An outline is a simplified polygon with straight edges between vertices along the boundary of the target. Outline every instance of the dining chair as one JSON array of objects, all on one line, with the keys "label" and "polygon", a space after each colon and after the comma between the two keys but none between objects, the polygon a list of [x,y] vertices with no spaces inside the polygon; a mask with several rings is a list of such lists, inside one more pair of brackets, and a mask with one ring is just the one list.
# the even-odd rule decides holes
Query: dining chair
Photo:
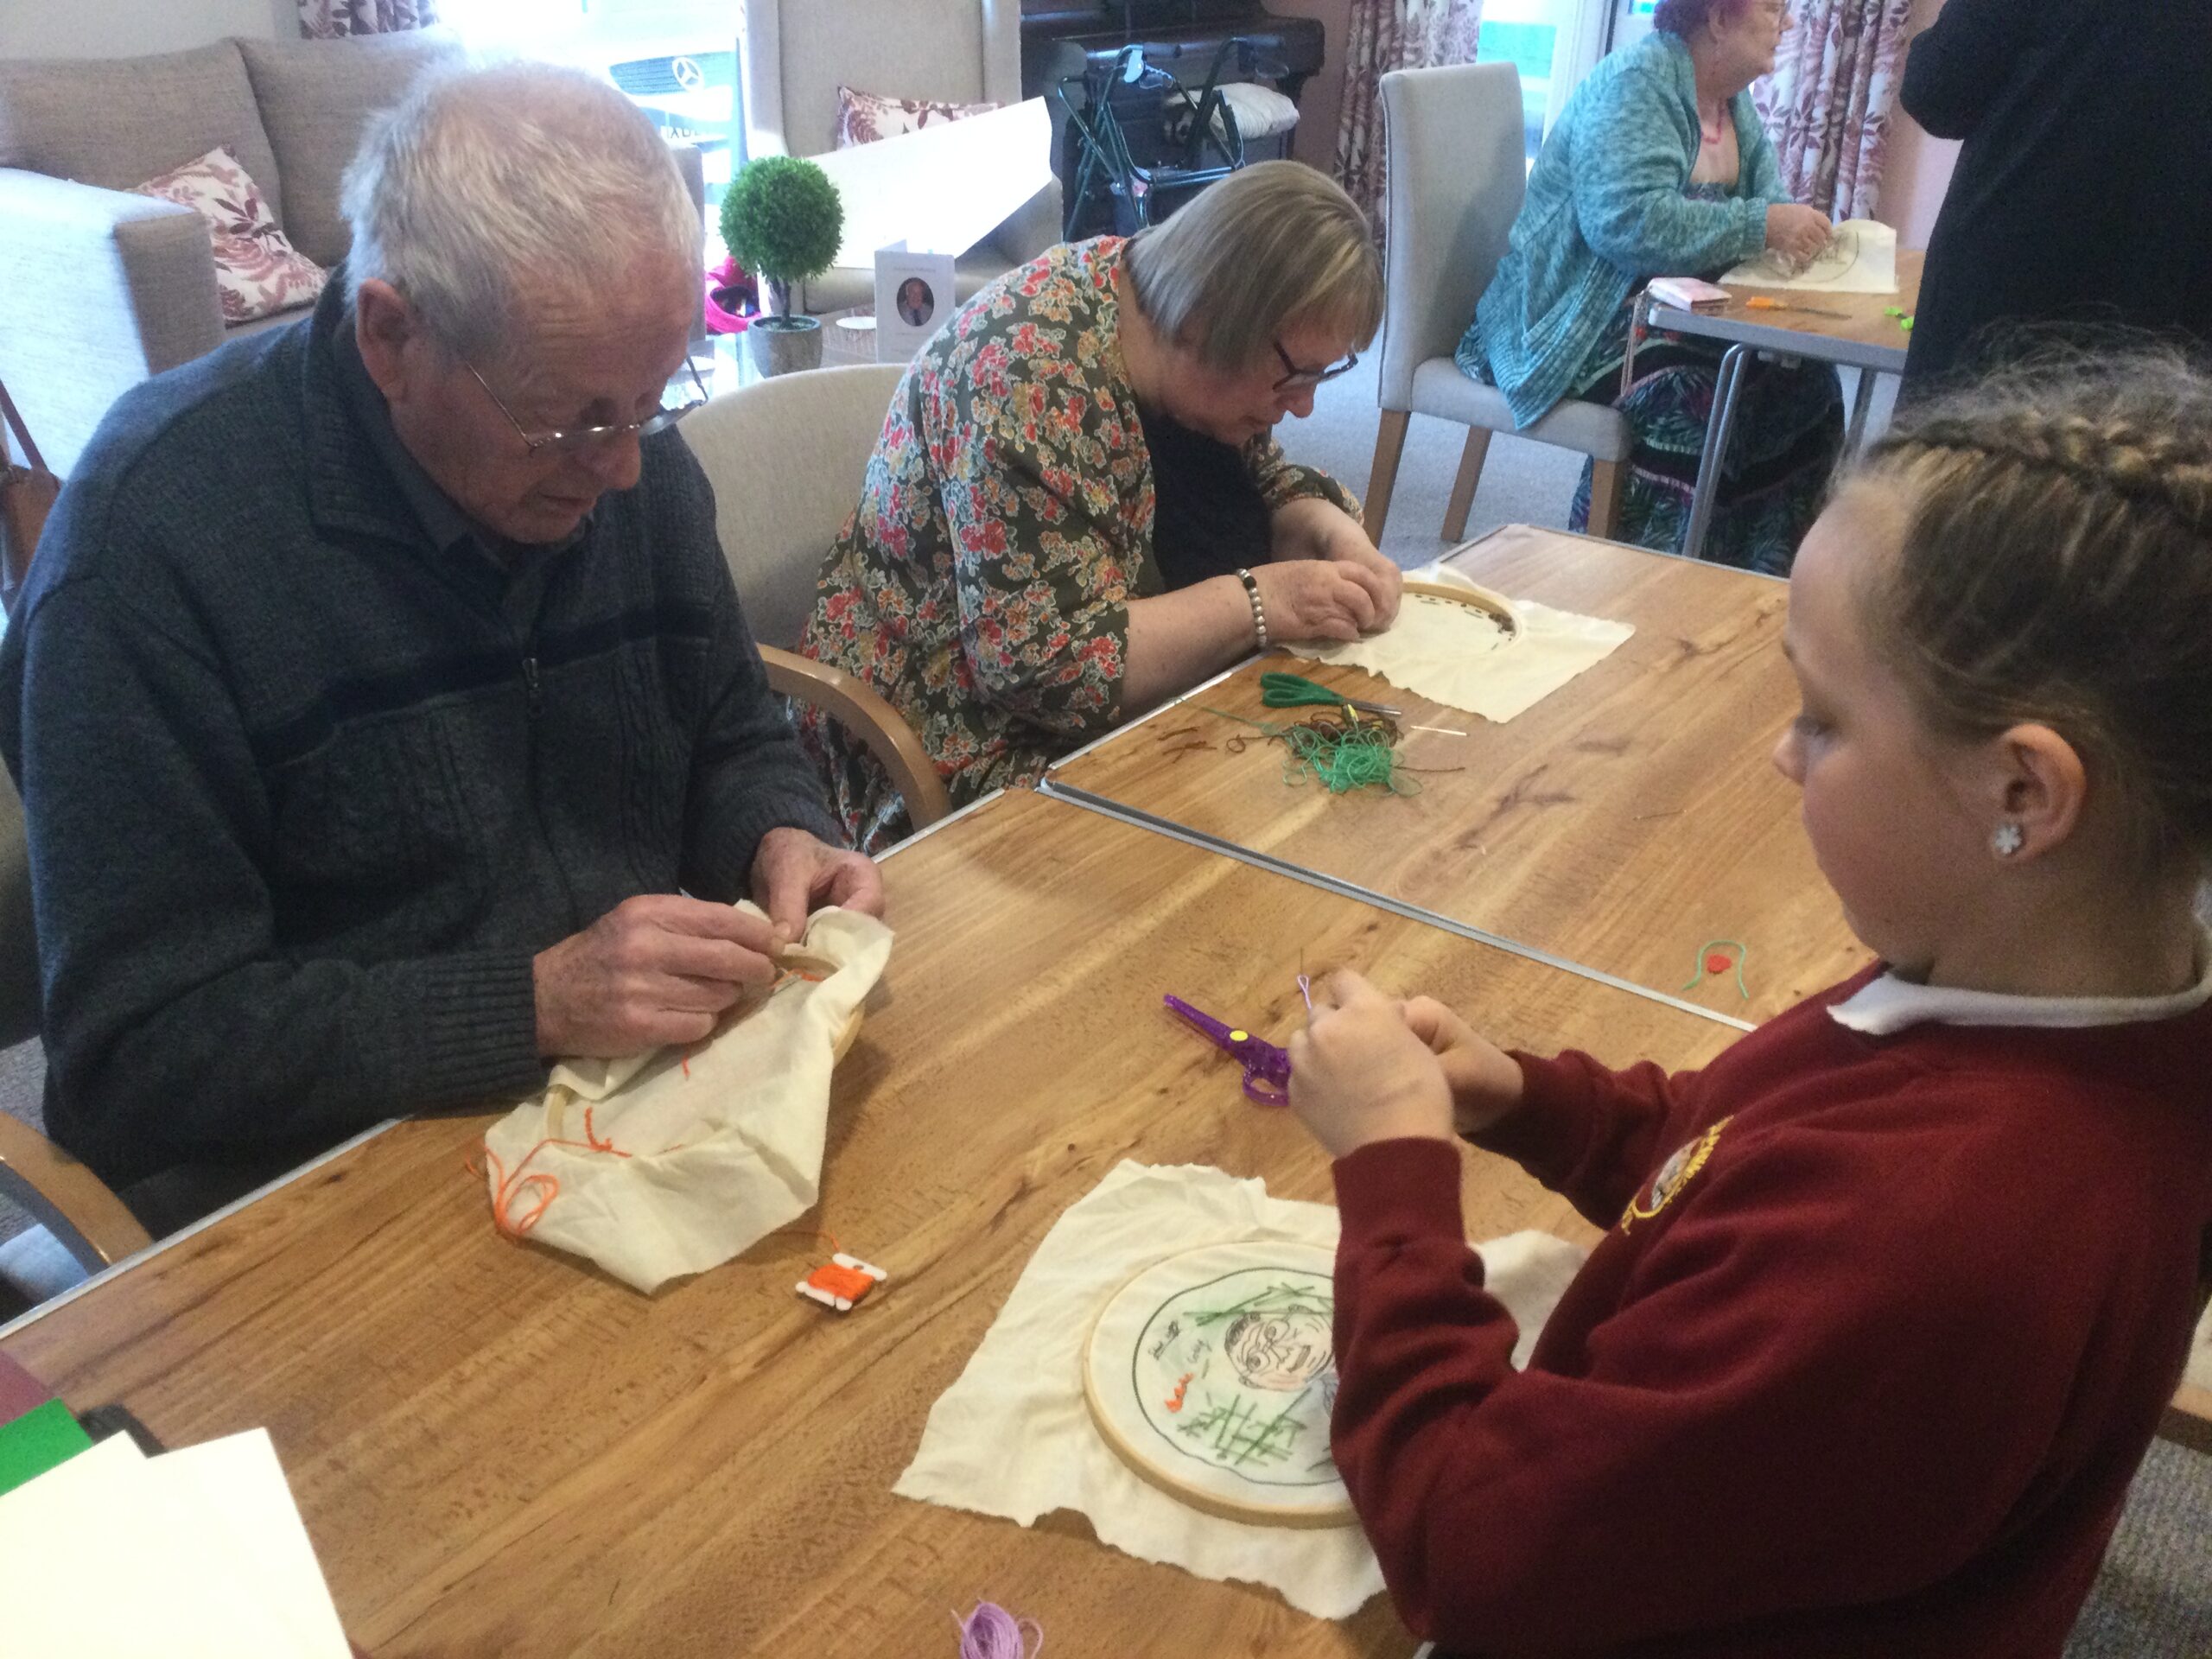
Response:
[{"label": "dining chair", "polygon": [[1461,540],[1493,433],[1503,432],[1591,455],[1594,467],[1588,534],[1609,537],[1617,523],[1631,432],[1620,412],[1605,404],[1565,399],[1528,428],[1517,429],[1503,393],[1465,374],[1453,353],[1502,257],[1525,193],[1524,124],[1518,72],[1511,64],[1478,64],[1394,71],[1382,76],[1388,184],[1387,299],[1378,383],[1381,424],[1366,496],[1364,528],[1380,543],[1411,417],[1415,412],[1457,422],[1470,429],[1442,527],[1446,541]]}]

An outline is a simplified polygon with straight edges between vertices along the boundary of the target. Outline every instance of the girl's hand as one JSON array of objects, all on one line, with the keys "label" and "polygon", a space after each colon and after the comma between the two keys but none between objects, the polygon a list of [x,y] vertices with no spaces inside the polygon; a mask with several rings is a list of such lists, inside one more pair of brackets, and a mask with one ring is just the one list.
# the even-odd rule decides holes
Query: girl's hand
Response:
[{"label": "girl's hand", "polygon": [[1476,1135],[1517,1108],[1522,1101],[1525,1081],[1518,1065],[1441,1003],[1422,995],[1404,1004],[1403,1017],[1408,1028],[1433,1052],[1441,1064],[1453,1101],[1454,1129],[1462,1136]]},{"label": "girl's hand", "polygon": [[1313,1009],[1306,1030],[1294,1034],[1287,1046],[1293,1070],[1288,1090],[1292,1109],[1335,1159],[1376,1141],[1405,1138],[1453,1139],[1453,1101],[1444,1065],[1408,1022],[1404,1006],[1384,996],[1356,974],[1341,969],[1313,986]]}]

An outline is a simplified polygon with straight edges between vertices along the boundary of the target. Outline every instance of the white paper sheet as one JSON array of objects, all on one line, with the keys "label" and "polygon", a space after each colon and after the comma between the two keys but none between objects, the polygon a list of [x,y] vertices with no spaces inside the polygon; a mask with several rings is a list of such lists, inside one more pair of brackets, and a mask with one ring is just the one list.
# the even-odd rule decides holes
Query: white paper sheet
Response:
[{"label": "white paper sheet", "polygon": [[[1159,1167],[1123,1161],[1054,1224],[959,1379],[935,1402],[916,1455],[893,1489],[899,1495],[1028,1523],[1057,1509],[1082,1512],[1101,1541],[1141,1560],[1176,1566],[1203,1578],[1269,1585],[1298,1609],[1319,1618],[1347,1618],[1382,1587],[1379,1567],[1357,1527],[1308,1530],[1248,1525],[1202,1514],[1143,1481],[1100,1438],[1083,1395],[1081,1356],[1093,1319],[1111,1293],[1150,1262],[1194,1247],[1233,1240],[1296,1241],[1333,1250],[1338,1220],[1332,1206],[1270,1198],[1262,1183],[1198,1166]],[[1514,1314],[1522,1332],[1514,1362],[1520,1364],[1583,1255],[1575,1246],[1545,1234],[1523,1233],[1481,1247],[1489,1286]]]},{"label": "white paper sheet", "polygon": [[265,1431],[254,1432],[149,1460],[125,1434],[111,1437],[0,1498],[0,1654],[52,1659],[350,1659],[351,1653]]},{"label": "white paper sheet", "polygon": [[2212,1307],[2208,1309],[2197,1329],[2187,1370],[2186,1379],[2192,1386],[2212,1390]]},{"label": "white paper sheet", "polygon": [[1724,285],[1770,288],[1803,293],[1847,293],[1895,295],[1900,291],[1896,272],[1896,230],[1875,221],[1853,219],[1837,226],[1827,251],[1802,271],[1790,273],[1770,251],[1729,270],[1719,279]]}]

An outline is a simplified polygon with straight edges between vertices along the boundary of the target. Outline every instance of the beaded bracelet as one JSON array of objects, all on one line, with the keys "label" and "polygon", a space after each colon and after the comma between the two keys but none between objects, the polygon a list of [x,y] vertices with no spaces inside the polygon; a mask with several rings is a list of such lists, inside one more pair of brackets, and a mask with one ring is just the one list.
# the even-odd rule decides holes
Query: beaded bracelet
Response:
[{"label": "beaded bracelet", "polygon": [[1269,635],[1261,592],[1255,578],[1248,569],[1239,568],[1235,573],[1245,588],[1252,610],[1258,652],[1264,652],[1269,649]]}]

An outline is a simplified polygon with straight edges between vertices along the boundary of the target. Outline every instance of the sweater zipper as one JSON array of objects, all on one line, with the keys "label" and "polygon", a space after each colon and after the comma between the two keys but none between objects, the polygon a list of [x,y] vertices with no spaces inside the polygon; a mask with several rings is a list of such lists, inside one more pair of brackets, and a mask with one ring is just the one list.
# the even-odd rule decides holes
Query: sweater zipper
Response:
[{"label": "sweater zipper", "polygon": [[522,642],[521,670],[526,694],[527,725],[527,760],[526,785],[545,852],[561,879],[568,906],[572,932],[582,925],[577,916],[575,889],[552,842],[540,793],[540,719],[543,706],[543,688],[537,660],[528,642]]}]

